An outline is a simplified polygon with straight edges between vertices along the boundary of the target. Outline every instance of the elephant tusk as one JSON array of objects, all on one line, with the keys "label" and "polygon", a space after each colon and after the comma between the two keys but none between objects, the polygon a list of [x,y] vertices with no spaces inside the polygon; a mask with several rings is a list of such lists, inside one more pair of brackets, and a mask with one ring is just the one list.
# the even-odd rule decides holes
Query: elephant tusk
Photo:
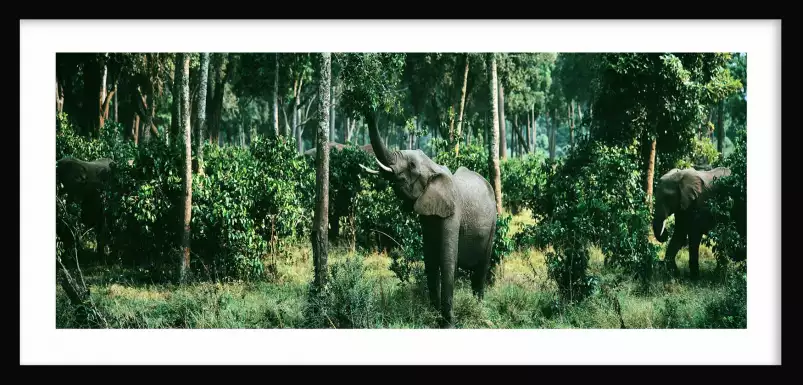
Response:
[{"label": "elephant tusk", "polygon": [[659,236],[662,236],[664,232],[666,219],[662,222],[662,226]]},{"label": "elephant tusk", "polygon": [[392,169],[388,167],[381,163],[379,159],[375,157],[375,159],[377,163],[383,170],[388,172],[392,172]]},{"label": "elephant tusk", "polygon": [[361,164],[358,165],[366,171],[372,174],[377,174],[380,172],[376,170],[373,170]]}]

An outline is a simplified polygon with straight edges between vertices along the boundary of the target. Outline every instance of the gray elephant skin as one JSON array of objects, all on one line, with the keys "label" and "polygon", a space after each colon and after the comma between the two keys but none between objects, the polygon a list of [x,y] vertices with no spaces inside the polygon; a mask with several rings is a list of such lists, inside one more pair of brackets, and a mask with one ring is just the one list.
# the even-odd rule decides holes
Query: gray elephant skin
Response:
[{"label": "gray elephant skin", "polygon": [[[81,222],[89,228],[96,228],[98,241],[96,247],[96,251],[103,252],[106,242],[107,231],[104,205],[102,199],[102,193],[110,179],[113,160],[108,158],[103,158],[92,161],[85,161],[77,158],[65,157],[57,161],[56,170],[57,182],[63,186],[63,191],[66,195],[67,201],[78,203],[81,208]],[[60,237],[65,241],[65,247],[71,248],[74,241],[71,234],[59,220],[56,227]]]},{"label": "gray elephant skin", "polygon": [[677,275],[677,269],[675,258],[678,251],[688,243],[689,249],[689,265],[690,275],[693,280],[699,278],[699,246],[703,235],[712,229],[714,225],[713,217],[708,206],[707,200],[715,190],[713,183],[717,179],[731,175],[731,169],[723,167],[720,167],[705,171],[697,170],[693,168],[679,169],[675,168],[663,175],[658,182],[655,191],[654,215],[652,225],[655,238],[662,243],[666,241],[665,221],[669,216],[674,215],[675,219],[674,233],[667,247],[664,260],[671,272]]},{"label": "gray elephant skin", "polygon": [[362,165],[367,171],[378,174],[387,179],[404,205],[418,214],[423,234],[424,260],[430,304],[441,311],[442,327],[454,327],[453,301],[455,273],[458,267],[470,271],[473,294],[482,301],[492,254],[497,217],[497,213],[494,192],[489,182],[479,174],[464,167],[459,167],[453,175],[447,168],[434,162],[420,150],[389,150],[382,141],[377,131],[376,116],[370,113],[365,116],[369,127],[369,133],[376,161],[381,171],[374,170]]}]

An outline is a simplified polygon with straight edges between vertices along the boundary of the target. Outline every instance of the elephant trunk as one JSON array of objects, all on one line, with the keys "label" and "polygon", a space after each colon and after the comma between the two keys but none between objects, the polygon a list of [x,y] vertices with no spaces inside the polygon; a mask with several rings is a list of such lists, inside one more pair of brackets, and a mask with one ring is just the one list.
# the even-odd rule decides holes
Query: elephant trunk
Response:
[{"label": "elephant trunk", "polygon": [[653,232],[655,237],[657,241],[662,243],[666,241],[667,237],[667,233],[665,231],[665,217],[661,216],[655,216],[652,223]]},{"label": "elephant trunk", "polygon": [[383,142],[378,132],[376,113],[372,111],[366,114],[366,118],[369,130],[369,136],[376,159],[378,160],[382,169],[387,170],[387,166],[393,164],[393,160],[389,151]]}]

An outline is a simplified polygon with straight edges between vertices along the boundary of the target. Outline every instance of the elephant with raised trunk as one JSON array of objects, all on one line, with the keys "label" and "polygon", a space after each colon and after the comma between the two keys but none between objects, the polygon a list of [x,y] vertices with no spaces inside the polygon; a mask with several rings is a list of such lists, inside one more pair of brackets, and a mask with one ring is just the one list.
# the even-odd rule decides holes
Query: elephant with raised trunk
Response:
[{"label": "elephant with raised trunk", "polygon": [[362,165],[368,172],[379,174],[390,182],[396,194],[404,205],[418,214],[423,234],[424,260],[430,303],[439,310],[443,318],[442,326],[453,327],[453,297],[455,274],[458,267],[471,271],[471,284],[474,295],[482,301],[492,254],[497,217],[494,191],[488,181],[479,174],[464,167],[459,167],[453,175],[448,168],[434,162],[420,150],[388,150],[378,134],[375,115],[367,114],[366,119],[377,165],[382,171],[377,171]]},{"label": "elephant with raised trunk", "polygon": [[689,249],[689,266],[691,278],[696,280],[699,276],[699,246],[703,235],[714,227],[713,217],[707,204],[707,200],[714,191],[714,181],[719,178],[731,175],[730,168],[719,167],[706,171],[700,171],[693,168],[679,169],[675,168],[663,175],[658,182],[655,190],[654,213],[652,225],[655,238],[662,243],[666,241],[665,222],[668,217],[674,214],[675,218],[674,233],[667,247],[664,260],[670,270],[673,274],[677,274],[677,267],[675,261],[675,257],[678,251],[688,243]]}]

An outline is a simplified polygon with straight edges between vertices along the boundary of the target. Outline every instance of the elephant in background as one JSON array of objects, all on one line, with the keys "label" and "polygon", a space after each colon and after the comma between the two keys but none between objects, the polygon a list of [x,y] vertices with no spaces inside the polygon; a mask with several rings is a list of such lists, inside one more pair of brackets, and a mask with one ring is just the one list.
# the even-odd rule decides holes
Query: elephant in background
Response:
[{"label": "elephant in background", "polygon": [[713,217],[707,204],[707,200],[714,191],[713,182],[717,179],[731,175],[731,169],[723,167],[719,167],[707,171],[703,171],[692,168],[670,170],[659,179],[654,195],[654,215],[652,225],[655,238],[662,243],[666,241],[665,222],[668,217],[674,214],[675,218],[675,224],[674,233],[667,247],[664,260],[674,275],[678,274],[675,259],[677,252],[688,243],[689,249],[689,266],[691,278],[696,280],[699,276],[699,246],[703,235],[714,227]]},{"label": "elephant in background", "polygon": [[[81,208],[81,222],[89,228],[95,228],[97,235],[97,243],[95,252],[104,252],[107,241],[107,231],[105,209],[102,198],[102,193],[110,179],[113,160],[108,158],[103,158],[92,161],[86,161],[69,157],[65,157],[57,161],[56,169],[57,183],[60,184],[68,202],[74,202],[79,204]],[[68,250],[73,247],[75,240],[62,222],[57,221],[57,230],[59,237],[64,240]]]},{"label": "elephant in background", "polygon": [[458,267],[471,271],[471,284],[473,293],[479,300],[483,299],[485,285],[492,255],[497,216],[494,192],[489,182],[479,174],[464,167],[459,167],[453,175],[445,166],[437,164],[420,150],[389,150],[379,136],[375,115],[369,113],[365,115],[369,130],[369,134],[376,162],[382,171],[373,170],[361,164],[366,171],[380,175],[388,180],[404,206],[418,214],[423,234],[425,272],[431,305],[440,310],[443,320],[442,326],[453,327],[453,296],[455,275]]}]

